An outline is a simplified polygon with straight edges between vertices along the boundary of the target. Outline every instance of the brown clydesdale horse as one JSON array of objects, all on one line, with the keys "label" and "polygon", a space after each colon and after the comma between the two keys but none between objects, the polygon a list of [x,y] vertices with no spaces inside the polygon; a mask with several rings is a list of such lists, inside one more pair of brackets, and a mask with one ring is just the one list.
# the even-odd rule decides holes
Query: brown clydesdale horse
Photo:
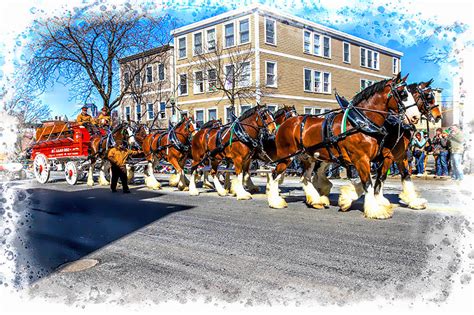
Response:
[{"label": "brown clydesdale horse", "polygon": [[192,141],[192,160],[190,186],[189,191],[190,195],[200,195],[196,187],[196,178],[197,168],[204,163],[210,162],[211,166],[211,174],[215,188],[220,196],[226,196],[228,191],[223,188],[219,180],[217,172],[219,164],[224,160],[231,160],[234,164],[237,180],[235,183],[235,192],[238,200],[251,199],[251,194],[246,191],[243,186],[243,174],[244,170],[248,170],[250,163],[252,157],[261,140],[267,135],[274,132],[276,128],[276,124],[270,111],[264,106],[258,105],[243,113],[240,117],[233,122],[219,128],[204,128],[197,132]]},{"label": "brown clydesdale horse", "polygon": [[[293,156],[303,153],[310,157],[303,165],[304,171],[302,181],[307,204],[317,208],[322,208],[330,203],[327,198],[322,198],[311,182],[311,176],[316,160],[331,161],[338,156],[338,160],[346,165],[352,165],[357,169],[365,192],[364,213],[366,217],[383,219],[392,216],[392,210],[379,206],[375,199],[374,190],[370,174],[370,162],[380,156],[381,150],[380,146],[383,135],[367,134],[358,128],[353,128],[347,121],[343,128],[347,128],[347,133],[342,132],[343,112],[334,113],[333,123],[328,125],[323,117],[301,116],[290,118],[281,125],[276,133],[277,159],[278,163],[270,180],[268,195],[269,207],[282,208],[287,206],[285,200],[279,195],[278,182],[282,174],[290,163]],[[419,112],[414,103],[413,97],[408,93],[405,82],[406,78],[400,79],[400,74],[395,78],[383,80],[372,85],[357,94],[352,101],[353,106],[362,112],[380,131],[390,111],[404,115],[416,122],[419,118]],[[323,128],[329,129],[330,136],[326,137],[323,132]]]},{"label": "brown clydesdale horse", "polygon": [[[177,173],[178,179],[177,187],[181,190],[188,190],[188,181],[184,174],[184,166],[190,154],[191,144],[191,139],[196,130],[194,123],[190,117],[186,116],[173,127],[167,130],[162,130],[146,135],[141,144],[142,149],[147,160],[147,167],[145,171],[145,183],[148,188],[155,189],[160,189],[161,185],[155,178],[153,170],[160,160],[164,159],[170,163],[175,169]],[[170,185],[172,180],[170,179]]]},{"label": "brown clydesdale horse", "polygon": [[87,185],[92,186],[94,185],[93,174],[94,168],[97,161],[101,160],[102,162],[98,179],[99,185],[109,185],[105,175],[107,163],[106,162],[106,158],[109,147],[113,145],[113,142],[120,144],[124,141],[127,141],[129,146],[136,145],[133,129],[127,122],[123,122],[114,128],[106,135],[96,134],[91,137],[90,144],[90,150],[89,157],[90,163],[87,180]]}]

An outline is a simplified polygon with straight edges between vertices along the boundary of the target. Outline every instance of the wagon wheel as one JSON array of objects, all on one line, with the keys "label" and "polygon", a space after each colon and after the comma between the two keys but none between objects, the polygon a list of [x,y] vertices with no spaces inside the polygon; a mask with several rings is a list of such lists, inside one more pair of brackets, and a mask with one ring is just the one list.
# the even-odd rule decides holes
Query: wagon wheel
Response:
[{"label": "wagon wheel", "polygon": [[42,184],[46,183],[48,181],[50,174],[50,166],[49,161],[45,155],[40,153],[35,156],[33,164],[33,168],[35,176],[38,182]]},{"label": "wagon wheel", "polygon": [[73,161],[68,161],[65,165],[64,174],[65,172],[65,178],[68,184],[73,185],[75,185],[80,177],[81,173],[81,172],[78,168],[76,163]]}]

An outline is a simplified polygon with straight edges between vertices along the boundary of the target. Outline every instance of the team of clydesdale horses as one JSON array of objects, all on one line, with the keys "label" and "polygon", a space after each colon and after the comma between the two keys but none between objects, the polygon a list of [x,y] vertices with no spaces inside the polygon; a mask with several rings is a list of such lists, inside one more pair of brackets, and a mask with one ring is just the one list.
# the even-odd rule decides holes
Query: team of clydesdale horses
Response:
[{"label": "team of clydesdale horses", "polygon": [[[160,184],[154,176],[153,172],[159,160],[166,160],[176,169],[172,184],[182,190],[189,190],[190,195],[196,196],[200,194],[196,184],[200,167],[209,167],[212,184],[204,173],[202,184],[214,188],[221,197],[232,193],[240,200],[251,199],[251,192],[259,191],[250,178],[250,164],[254,159],[276,166],[268,177],[266,190],[269,206],[273,208],[284,208],[288,205],[280,194],[278,185],[292,160],[299,159],[303,169],[301,180],[308,207],[321,208],[329,206],[329,193],[332,186],[326,175],[329,165],[334,163],[347,168],[351,166],[356,169],[360,180],[342,187],[338,202],[341,211],[347,211],[355,200],[364,194],[364,215],[368,218],[383,219],[390,218],[393,212],[391,204],[383,195],[383,186],[390,166],[394,161],[400,170],[403,189],[399,196],[402,202],[412,209],[424,209],[428,201],[418,197],[410,178],[406,153],[417,123],[422,115],[432,122],[441,120],[441,112],[435,100],[430,81],[406,85],[407,75],[403,79],[399,73],[396,77],[379,81],[361,91],[349,102],[335,93],[341,108],[319,115],[298,115],[294,107],[285,106],[272,114],[266,106],[256,105],[228,124],[223,124],[218,120],[209,121],[197,130],[191,118],[184,116],[180,122],[167,130],[150,131],[144,125],[132,124],[131,142],[141,147],[146,160],[145,185],[152,189],[160,189]],[[233,164],[236,176],[231,185],[226,181],[223,185],[219,177],[218,167],[224,162]],[[190,158],[192,162],[189,181],[184,174],[185,164]],[[372,165],[376,166],[375,179],[371,173]]]}]

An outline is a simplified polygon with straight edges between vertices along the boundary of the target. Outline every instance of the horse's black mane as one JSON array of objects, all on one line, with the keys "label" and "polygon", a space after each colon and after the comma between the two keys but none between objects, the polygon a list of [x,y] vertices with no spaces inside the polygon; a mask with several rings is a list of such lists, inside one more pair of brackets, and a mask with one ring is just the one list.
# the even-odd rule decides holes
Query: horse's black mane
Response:
[{"label": "horse's black mane", "polygon": [[251,116],[258,110],[263,107],[258,105],[256,106],[251,108],[245,111],[245,112],[240,115],[239,120],[240,121],[241,121]]},{"label": "horse's black mane", "polygon": [[407,85],[407,88],[410,93],[414,92],[416,88],[419,84],[420,83],[414,83]]},{"label": "horse's black mane", "polygon": [[352,100],[352,104],[355,106],[362,102],[363,101],[368,99],[377,93],[380,93],[385,88],[386,84],[389,80],[390,79],[386,79],[375,83],[369,86],[354,96]]},{"label": "horse's black mane", "polygon": [[201,126],[201,129],[208,128],[209,128],[213,127],[216,122],[219,122],[219,120],[211,120],[207,122]]},{"label": "horse's black mane", "polygon": [[286,109],[294,109],[294,106],[285,106],[279,109],[273,114],[274,118],[276,118],[283,114],[284,113]]}]

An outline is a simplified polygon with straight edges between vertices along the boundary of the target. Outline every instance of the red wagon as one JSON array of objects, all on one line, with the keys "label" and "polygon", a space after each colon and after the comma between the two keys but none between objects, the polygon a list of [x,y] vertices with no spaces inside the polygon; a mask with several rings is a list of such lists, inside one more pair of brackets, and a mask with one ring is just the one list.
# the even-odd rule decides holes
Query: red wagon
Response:
[{"label": "red wagon", "polygon": [[64,170],[65,179],[69,184],[74,185],[78,179],[82,178],[85,166],[89,164],[88,159],[90,146],[91,136],[87,128],[74,122],[52,121],[43,123],[41,127],[36,130],[36,142],[32,145],[31,158],[33,161],[33,169],[36,179],[41,183],[46,183],[49,179],[51,170]]}]

